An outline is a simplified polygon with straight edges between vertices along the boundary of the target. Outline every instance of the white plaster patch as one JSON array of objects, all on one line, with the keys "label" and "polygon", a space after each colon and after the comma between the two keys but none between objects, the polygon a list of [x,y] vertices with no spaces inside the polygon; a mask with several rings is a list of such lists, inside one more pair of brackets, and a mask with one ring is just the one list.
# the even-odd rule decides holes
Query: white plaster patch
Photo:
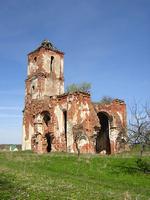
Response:
[{"label": "white plaster patch", "polygon": [[60,89],[59,94],[63,94],[64,92],[64,82],[61,82],[60,87]]},{"label": "white plaster patch", "polygon": [[31,141],[29,139],[25,141],[25,146],[24,150],[31,150]]},{"label": "white plaster patch", "polygon": [[71,106],[72,105],[68,103],[68,110],[70,110]]},{"label": "white plaster patch", "polygon": [[28,75],[29,75],[34,72],[36,71],[37,67],[37,65],[35,63],[31,62],[30,62],[28,66]]},{"label": "white plaster patch", "polygon": [[43,134],[44,133],[43,120],[43,116],[40,114],[39,114],[35,117],[34,124],[34,131],[37,133]]},{"label": "white plaster patch", "polygon": [[43,134],[44,133],[43,128],[43,124],[35,124],[35,132],[38,133]]},{"label": "white plaster patch", "polygon": [[51,56],[52,56],[54,57],[53,62],[53,69],[52,69],[55,73],[57,78],[61,77],[60,76],[60,72],[64,73],[63,72],[63,62],[61,67],[61,63],[60,56],[59,56],[56,54],[44,53],[42,56],[43,62],[43,66],[45,70],[49,73],[50,72],[50,68]]},{"label": "white plaster patch", "polygon": [[117,137],[118,137],[119,131],[117,130],[110,130],[110,134],[109,137],[111,141],[116,141]]},{"label": "white plaster patch", "polygon": [[43,120],[43,116],[40,114],[39,114],[35,117],[34,122],[35,123],[42,123]]},{"label": "white plaster patch", "polygon": [[34,133],[34,128],[29,122],[29,138],[31,142],[31,138]]},{"label": "white plaster patch", "polygon": [[82,148],[84,145],[89,144],[88,140],[84,138],[83,138],[79,140],[78,143],[79,148]]},{"label": "white plaster patch", "polygon": [[23,125],[23,131],[22,146],[22,150],[31,150],[31,138],[34,132],[34,130],[31,124],[29,124],[29,137],[26,141],[25,127],[25,125]]},{"label": "white plaster patch", "polygon": [[68,96],[67,98],[67,102],[72,102],[74,100],[74,96],[72,95],[73,96]]},{"label": "white plaster patch", "polygon": [[25,125],[23,123],[23,128],[22,141],[22,150],[25,150]]},{"label": "white plaster patch", "polygon": [[64,130],[63,116],[63,112],[58,104],[55,108],[54,112],[56,116],[58,124],[58,134],[63,132]]},{"label": "white plaster patch", "polygon": [[32,99],[36,99],[39,94],[39,91],[37,89],[37,79],[33,79],[35,80],[32,80],[30,91],[31,95],[32,95]]},{"label": "white plaster patch", "polygon": [[73,125],[72,125],[71,121],[67,121],[67,152],[69,152],[73,153],[74,152],[73,147],[74,140],[73,139],[73,133],[72,129]]},{"label": "white plaster patch", "polygon": [[50,68],[49,65],[50,67],[51,57],[48,55],[50,54],[44,53],[42,56],[43,63],[43,67],[45,70],[45,71],[49,73],[50,72]]},{"label": "white plaster patch", "polygon": [[64,60],[61,58],[60,64],[61,68],[61,73],[63,73],[64,67]]},{"label": "white plaster patch", "polygon": [[61,110],[67,110],[67,103],[63,103],[65,104],[61,104]]},{"label": "white plaster patch", "polygon": [[117,111],[118,116],[119,115],[121,122],[123,122],[123,119],[121,113]]},{"label": "white plaster patch", "polygon": [[72,122],[74,126],[77,122],[77,116],[78,112],[76,111],[73,116],[73,121]]},{"label": "white plaster patch", "polygon": [[55,55],[54,58],[54,66],[56,77],[59,78],[60,76],[61,69],[60,68],[61,66],[60,61],[60,57],[57,55]]},{"label": "white plaster patch", "polygon": [[85,104],[81,103],[80,107],[79,108],[81,112],[80,114],[82,121],[80,122],[82,122],[86,119],[86,115],[90,116],[89,115],[90,113],[88,104],[87,103]]}]

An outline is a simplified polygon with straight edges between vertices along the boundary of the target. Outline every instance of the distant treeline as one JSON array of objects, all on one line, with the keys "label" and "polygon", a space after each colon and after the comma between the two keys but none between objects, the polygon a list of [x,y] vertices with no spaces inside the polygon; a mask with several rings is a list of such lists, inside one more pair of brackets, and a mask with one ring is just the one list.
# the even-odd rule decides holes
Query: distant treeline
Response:
[{"label": "distant treeline", "polygon": [[0,144],[0,150],[10,150],[10,146],[14,145],[14,147],[15,145],[18,150],[21,150],[21,144]]}]

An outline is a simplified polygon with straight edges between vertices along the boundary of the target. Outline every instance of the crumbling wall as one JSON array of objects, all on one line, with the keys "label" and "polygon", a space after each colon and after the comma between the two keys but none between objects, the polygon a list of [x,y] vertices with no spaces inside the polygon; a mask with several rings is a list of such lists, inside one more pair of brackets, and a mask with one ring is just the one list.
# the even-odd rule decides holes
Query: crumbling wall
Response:
[{"label": "crumbling wall", "polygon": [[43,98],[44,96],[45,95],[50,96],[59,95],[64,93],[64,87],[63,66],[63,55],[62,53],[54,52],[50,50],[46,50],[46,49],[41,47],[40,49],[28,55],[28,76],[26,82],[27,94],[31,94],[32,99]]},{"label": "crumbling wall", "polygon": [[[77,152],[77,144],[80,149],[80,153],[96,153],[96,139],[101,128],[101,124],[99,120],[98,113],[103,113],[107,114],[109,121],[109,134],[111,153],[116,153],[122,150],[123,146],[123,143],[126,139],[126,134],[125,130],[126,126],[126,107],[124,102],[114,101],[110,104],[92,104],[91,102],[90,95],[86,93],[77,92],[70,94],[65,94],[57,96],[50,97],[46,97],[42,100],[32,100],[26,104],[24,115],[24,135],[25,139],[24,146],[32,148],[34,151],[43,152],[47,152],[47,148],[48,142],[46,138],[47,133],[51,139],[51,146],[50,151],[58,151]],[[50,114],[50,121],[47,126],[44,124],[43,119],[42,113],[46,111]],[[66,112],[67,118],[64,117],[64,112]],[[65,130],[65,123],[66,125],[66,133]],[[99,153],[105,153],[104,151]]]},{"label": "crumbling wall", "polygon": [[[49,98],[45,98],[42,100],[31,100],[30,102],[26,102],[24,113],[23,128],[24,126],[25,133],[23,137],[25,137],[24,140],[24,147],[26,143],[29,143],[30,149],[34,147],[34,145],[37,146],[39,146],[35,144],[31,144],[31,140],[32,142],[34,141],[30,138],[35,138],[35,135],[37,138],[41,138],[39,136],[40,134],[42,139],[41,140],[45,142],[45,134],[48,133],[53,134],[54,132],[54,127],[53,106],[53,99],[51,99],[51,103],[49,105]],[[43,119],[43,117],[42,113],[44,112],[46,111],[50,114],[51,118],[48,124],[46,125]],[[44,146],[42,146],[41,152],[46,152],[46,145]],[[32,132],[31,130],[32,127]],[[41,143],[43,143],[42,141]],[[35,148],[37,148],[36,146]],[[38,143],[39,145],[39,142]]]},{"label": "crumbling wall", "polygon": [[[110,128],[109,131],[109,135],[111,147],[111,153],[116,153],[120,151],[121,151],[122,147],[124,148],[126,143],[127,136],[126,127],[126,104],[121,100],[115,99],[109,104],[94,104],[95,109],[97,113],[103,112],[104,113],[109,117],[109,124]],[[124,147],[123,146],[123,142],[124,143]]]},{"label": "crumbling wall", "polygon": [[[85,137],[78,138],[78,143],[80,143],[81,152],[94,152],[94,148],[93,143],[94,143],[93,139],[93,135],[96,127],[100,126],[98,123],[98,119],[91,102],[90,95],[86,93],[77,92],[75,93],[63,95],[58,97],[59,101],[59,107],[60,105],[62,111],[66,109],[67,115],[67,142],[66,140],[67,146],[67,152],[75,152],[77,151],[75,142],[75,138],[74,134],[76,134],[77,134],[77,130],[76,128],[76,133],[74,131],[75,127],[80,126],[78,127],[82,127],[82,135],[85,135]],[[78,131],[81,132],[81,129]]]},{"label": "crumbling wall", "polygon": [[[126,138],[126,106],[124,102],[116,99],[109,104],[92,104],[89,93],[77,92],[65,94],[64,91],[64,84],[63,67],[64,53],[55,48],[51,42],[44,41],[39,48],[29,54],[28,55],[28,69],[26,83],[24,116],[23,119],[23,135],[22,150],[31,149],[36,152],[40,153],[54,151],[76,152],[79,151],[82,153],[102,153],[103,149],[108,153],[109,149],[105,146],[109,145],[106,141],[105,136],[107,136],[110,141],[110,153],[115,153],[121,151],[123,142]],[[108,130],[102,130],[104,129],[99,113],[103,113],[107,116],[108,122]],[[101,140],[98,145],[101,146],[105,142],[102,149],[100,148],[97,152],[98,140]]]}]

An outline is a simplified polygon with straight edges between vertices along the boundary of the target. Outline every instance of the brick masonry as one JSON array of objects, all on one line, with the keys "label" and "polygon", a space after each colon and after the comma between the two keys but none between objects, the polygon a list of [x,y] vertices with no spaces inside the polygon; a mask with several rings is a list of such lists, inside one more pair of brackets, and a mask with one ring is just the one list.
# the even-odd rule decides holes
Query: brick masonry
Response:
[{"label": "brick masonry", "polygon": [[126,105],[124,101],[116,99],[108,104],[104,104],[92,103],[90,94],[82,92],[64,93],[64,53],[53,46],[53,44],[48,41],[43,41],[40,47],[39,47],[34,51],[28,54],[28,69],[26,82],[25,99],[25,106],[23,114],[23,126],[22,149],[27,150],[31,149],[35,152],[40,153],[53,152],[57,151],[62,152],[70,152],[72,153],[80,151],[80,153],[91,153],[108,154],[117,153],[126,150],[126,141],[127,137],[126,130]]}]

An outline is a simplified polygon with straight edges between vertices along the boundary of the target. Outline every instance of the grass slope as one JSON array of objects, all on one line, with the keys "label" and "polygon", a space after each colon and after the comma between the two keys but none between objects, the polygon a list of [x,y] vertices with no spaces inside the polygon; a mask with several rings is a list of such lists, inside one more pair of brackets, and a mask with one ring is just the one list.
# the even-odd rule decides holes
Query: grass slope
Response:
[{"label": "grass slope", "polygon": [[[105,156],[101,157],[96,155],[83,155],[78,159],[76,155],[61,153],[53,153],[42,155],[35,154],[28,152],[0,152],[0,199],[3,200],[15,199],[20,200],[47,200],[51,199],[77,200],[82,200],[86,199],[89,200],[93,199],[98,200],[133,200],[131,199],[140,200],[148,200],[150,196],[150,175],[139,171],[136,165],[136,156],[126,155],[127,154],[116,156]],[[150,161],[148,156],[143,159]]]}]

